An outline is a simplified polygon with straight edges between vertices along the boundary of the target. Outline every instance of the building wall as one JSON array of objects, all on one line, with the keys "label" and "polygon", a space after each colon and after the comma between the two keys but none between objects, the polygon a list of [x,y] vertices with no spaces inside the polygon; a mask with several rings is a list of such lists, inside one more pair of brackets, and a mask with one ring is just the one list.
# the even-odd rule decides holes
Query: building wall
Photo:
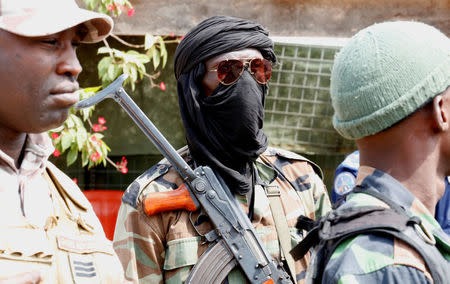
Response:
[{"label": "building wall", "polygon": [[218,14],[235,16],[250,19],[258,22],[270,29],[272,36],[316,36],[349,37],[360,29],[377,22],[404,19],[421,21],[435,26],[450,36],[450,0],[444,0],[306,0],[223,0],[219,1],[203,0],[167,0],[163,1],[149,0],[131,0],[136,9],[135,15],[130,18],[123,14],[117,23],[115,33],[137,35],[149,32],[153,34],[170,34],[183,35],[192,27],[205,18]]},{"label": "building wall", "polygon": [[[358,30],[373,23],[396,19],[411,19],[423,21],[439,28],[450,36],[450,0],[416,0],[392,1],[344,0],[340,1],[322,0],[258,0],[239,1],[235,0],[209,1],[203,0],[191,1],[169,0],[163,1],[145,0],[131,0],[136,9],[136,15],[130,18],[123,14],[116,22],[115,34],[142,35],[146,33],[166,35],[182,35],[203,19],[216,14],[226,14],[251,19],[261,23],[271,31],[271,36],[291,38],[278,38],[276,48],[280,63],[274,73],[267,103],[265,129],[273,146],[283,147],[306,155],[321,166],[324,171],[327,187],[331,188],[334,170],[345,155],[354,149],[352,142],[341,138],[331,128],[331,112],[327,89],[333,55],[344,39],[319,42],[317,37],[349,37]],[[106,117],[108,121],[108,130],[104,139],[112,149],[111,157],[115,162],[125,155],[128,159],[130,172],[125,176],[111,168],[98,167],[89,171],[78,163],[65,171],[72,177],[76,177],[83,188],[124,189],[135,178],[161,158],[158,151],[146,138],[115,102],[109,101],[98,105],[97,115]],[[183,130],[178,108],[175,82],[172,63],[175,43],[168,47],[169,55],[168,63],[158,79],[166,83],[167,88],[164,92],[156,88],[150,88],[147,80],[138,84],[136,90],[129,93],[176,149],[185,144]],[[84,70],[79,79],[82,87],[98,85],[96,66],[100,57],[95,53],[100,44],[83,46],[78,51]],[[143,36],[125,37],[135,44],[142,43]],[[108,41],[112,47],[120,47],[115,40],[110,38]],[[57,163],[64,169],[65,159],[57,159]],[[313,37],[296,39],[290,36]]]}]

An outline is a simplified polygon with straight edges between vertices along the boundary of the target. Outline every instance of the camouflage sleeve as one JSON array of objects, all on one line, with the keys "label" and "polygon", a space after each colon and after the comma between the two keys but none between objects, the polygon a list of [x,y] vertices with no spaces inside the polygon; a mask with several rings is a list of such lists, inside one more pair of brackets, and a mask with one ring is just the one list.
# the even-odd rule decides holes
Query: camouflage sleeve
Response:
[{"label": "camouflage sleeve", "polygon": [[315,173],[313,173],[310,177],[313,197],[314,201],[314,211],[315,219],[317,219],[324,215],[329,211],[331,210],[331,205],[328,193],[322,179]]},{"label": "camouflage sleeve", "polygon": [[163,283],[164,248],[163,239],[162,221],[157,219],[161,216],[157,215],[151,217],[145,216],[127,203],[122,202],[118,215],[113,242],[114,248],[120,259],[125,271],[125,276],[127,280],[133,281],[133,283]]},{"label": "camouflage sleeve", "polygon": [[286,178],[294,189],[298,197],[302,204],[304,211],[304,215],[312,219],[318,219],[332,209],[328,193],[320,175],[322,170],[319,167],[302,156],[292,152],[275,148],[269,148],[265,154],[260,156],[262,160],[276,168],[279,173]]},{"label": "camouflage sleeve", "polygon": [[166,164],[157,164],[145,172],[132,183],[122,197],[122,202],[117,219],[113,244],[124,268],[126,278],[138,283],[182,283],[189,273],[190,269],[207,247],[207,245],[199,246],[200,239],[189,221],[189,212],[181,210],[163,212],[152,216],[146,215],[143,210],[142,203],[144,197],[151,192],[168,192],[176,188],[184,182],[175,169],[170,167]]},{"label": "camouflage sleeve", "polygon": [[302,203],[304,210],[304,215],[314,220],[319,218],[331,210],[331,205],[327,190],[320,176],[316,172],[312,166],[308,161],[291,161],[290,168],[289,170],[285,165],[284,172],[288,179],[291,179],[297,194]]},{"label": "camouflage sleeve", "polygon": [[335,249],[324,271],[323,276],[322,283],[337,283],[341,284],[366,283],[433,283],[430,272],[429,272],[423,259],[410,247],[406,244],[396,239],[375,235],[361,235],[345,241]]}]

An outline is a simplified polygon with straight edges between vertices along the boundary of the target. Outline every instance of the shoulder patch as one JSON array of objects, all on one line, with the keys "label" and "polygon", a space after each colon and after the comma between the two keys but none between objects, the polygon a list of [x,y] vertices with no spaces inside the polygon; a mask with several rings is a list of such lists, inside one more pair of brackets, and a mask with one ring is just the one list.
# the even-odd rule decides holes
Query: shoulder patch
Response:
[{"label": "shoulder patch", "polygon": [[341,164],[343,166],[353,169],[358,170],[360,164],[359,163],[359,151],[356,151],[347,156]]},{"label": "shoulder patch", "polygon": [[351,190],[354,186],[356,181],[356,179],[351,173],[347,172],[342,172],[336,176],[334,183],[334,187],[335,193],[341,196],[351,191]]},{"label": "shoulder patch", "polygon": [[170,166],[166,164],[157,164],[152,167],[146,171],[133,182],[127,189],[122,197],[122,202],[126,203],[130,205],[134,208],[136,208],[137,199],[141,191],[151,182],[168,172]]},{"label": "shoulder patch", "polygon": [[307,162],[311,165],[315,172],[319,175],[322,180],[323,178],[323,173],[321,169],[318,165],[306,158],[296,153],[282,149],[278,148],[270,147],[268,147],[266,151],[262,154],[265,155],[269,155],[274,156],[274,155],[282,157],[287,159],[303,161]]}]

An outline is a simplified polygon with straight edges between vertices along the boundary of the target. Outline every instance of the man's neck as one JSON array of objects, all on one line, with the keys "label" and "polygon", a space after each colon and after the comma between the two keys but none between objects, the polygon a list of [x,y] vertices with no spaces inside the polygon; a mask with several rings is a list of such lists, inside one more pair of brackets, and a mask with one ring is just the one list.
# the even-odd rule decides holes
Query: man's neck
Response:
[{"label": "man's neck", "polygon": [[434,214],[436,204],[445,192],[445,182],[444,184],[445,173],[439,170],[440,151],[439,142],[430,135],[425,128],[421,128],[416,121],[410,119],[399,125],[380,133],[360,139],[356,141],[360,152],[360,166],[366,165],[380,170],[392,176],[404,186],[418,199],[426,206],[430,213]]},{"label": "man's neck", "polygon": [[0,127],[0,137],[2,137],[0,140],[0,149],[2,151],[13,159],[16,166],[18,168],[20,167],[22,155],[22,151],[25,145],[27,134],[25,133],[19,133]]},{"label": "man's neck", "polygon": [[444,176],[438,176],[432,153],[423,160],[420,160],[420,154],[412,155],[403,155],[399,153],[394,153],[387,150],[382,154],[375,155],[375,153],[366,153],[363,149],[360,153],[360,166],[366,165],[380,170],[390,175],[398,181],[426,206],[430,213],[434,214],[435,207],[438,201],[442,196],[445,190]]}]

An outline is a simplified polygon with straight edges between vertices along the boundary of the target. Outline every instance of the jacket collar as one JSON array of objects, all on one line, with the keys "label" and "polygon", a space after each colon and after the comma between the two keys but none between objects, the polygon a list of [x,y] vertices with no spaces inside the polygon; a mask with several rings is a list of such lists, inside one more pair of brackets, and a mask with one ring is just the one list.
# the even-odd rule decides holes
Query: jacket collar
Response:
[{"label": "jacket collar", "polygon": [[450,258],[450,238],[442,229],[439,224],[422,202],[418,199],[405,187],[397,180],[388,174],[380,170],[367,166],[360,166],[356,182],[356,185],[361,185],[364,187],[371,187],[390,199],[405,209],[408,213],[419,217],[423,223],[433,234],[441,245],[446,248],[447,253]]}]

